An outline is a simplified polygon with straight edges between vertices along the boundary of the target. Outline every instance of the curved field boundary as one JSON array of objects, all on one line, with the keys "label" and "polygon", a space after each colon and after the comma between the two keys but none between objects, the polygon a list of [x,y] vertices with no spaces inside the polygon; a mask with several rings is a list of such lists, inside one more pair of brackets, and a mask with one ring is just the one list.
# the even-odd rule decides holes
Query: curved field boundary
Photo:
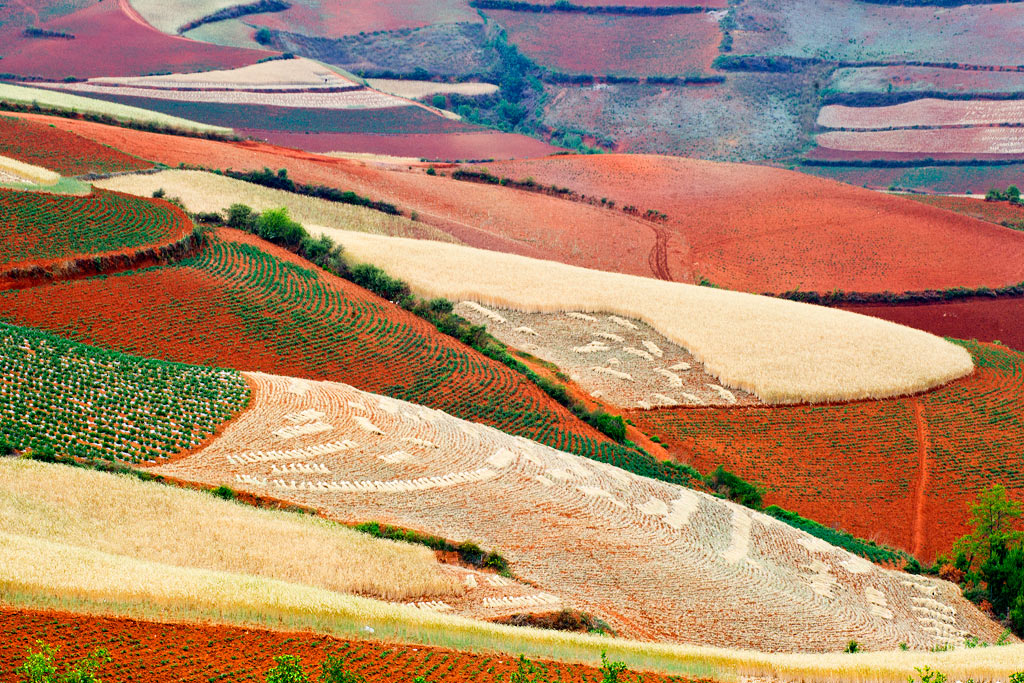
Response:
[{"label": "curved field boundary", "polygon": [[[767,297],[577,268],[557,263],[439,243],[353,233],[342,240],[347,252],[363,263],[371,263],[404,280],[421,293],[529,312],[576,311],[613,314],[642,320],[690,353],[724,384],[742,389],[771,404],[830,402],[901,395],[925,391],[972,372],[970,354],[941,339],[873,319]],[[451,279],[454,272],[461,274],[458,282]]]},{"label": "curved field boundary", "polygon": [[[728,410],[672,409],[631,413],[630,418],[647,433],[660,436],[672,454],[706,471],[720,464],[749,480],[763,482],[768,488],[767,502],[781,505],[827,525],[914,552],[925,562],[948,550],[955,539],[967,532],[968,506],[979,492],[993,483],[1002,483],[1016,497],[1024,495],[1024,407],[1024,354],[1001,347],[962,342],[972,353],[978,370],[969,377],[916,398],[814,407],[749,408]],[[925,479],[927,484],[919,496],[914,489]],[[927,462],[927,477],[921,462]]]},{"label": "curved field boundary", "polygon": [[0,155],[10,157],[26,163],[41,166],[65,176],[77,176],[87,174],[108,174],[152,168],[152,163],[82,137],[44,124],[0,115]]}]

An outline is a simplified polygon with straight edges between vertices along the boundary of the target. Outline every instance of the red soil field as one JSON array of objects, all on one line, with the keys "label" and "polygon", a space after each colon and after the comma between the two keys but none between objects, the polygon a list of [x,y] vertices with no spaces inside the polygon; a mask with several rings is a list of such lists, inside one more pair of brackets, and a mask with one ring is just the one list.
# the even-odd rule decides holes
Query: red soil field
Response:
[{"label": "red soil field", "polygon": [[291,3],[292,7],[282,12],[254,15],[245,18],[246,23],[305,35],[331,38],[363,32],[390,31],[408,28],[418,28],[438,23],[481,22],[479,15],[463,0],[435,0],[411,3],[406,0],[348,0],[344,3],[333,0],[299,0]]},{"label": "red soil field", "polygon": [[932,166],[918,165],[913,167],[877,168],[838,165],[820,166],[805,165],[800,169],[803,173],[839,181],[852,185],[880,189],[886,189],[890,187],[909,188],[919,191],[960,194],[983,193],[993,187],[1004,189],[1011,184],[1020,184],[1024,174],[1024,163],[1004,164],[980,164],[949,166]]},{"label": "red soil field", "polygon": [[295,255],[237,231],[222,231],[200,255],[179,264],[102,278],[92,278],[0,293],[0,317],[21,325],[47,329],[75,340],[152,358],[346,383],[361,389],[419,403],[579,454],[593,456],[606,451],[612,442],[569,412],[520,375],[436,330],[431,324],[346,281],[316,270]]},{"label": "red soil field", "polygon": [[57,81],[65,77],[131,76],[170,71],[178,72],[236,68],[252,64],[276,53],[216,46],[162,33],[145,23],[124,0],[108,0],[38,24],[39,29],[72,34],[74,39],[25,37],[22,32],[24,26],[8,26],[0,34],[0,43],[4,45],[2,72]]},{"label": "red soil field", "polygon": [[868,153],[862,156],[847,155],[836,158],[901,158],[886,156],[894,154],[906,155],[910,158],[1018,158],[1024,154],[1024,132],[1018,127],[970,127],[964,128],[929,129],[913,129],[882,131],[834,131],[818,135],[816,139],[818,147],[849,153]]},{"label": "red soil field", "polygon": [[967,530],[968,506],[980,490],[1001,482],[1017,500],[1024,496],[1024,354],[1001,347],[966,343],[979,369],[971,376],[919,397],[826,406],[728,409],[674,409],[632,412],[629,416],[639,428],[663,438],[672,454],[706,472],[720,464],[751,481],[764,482],[769,487],[766,501],[851,533],[908,550],[927,562],[945,551]]},{"label": "red soil field", "polygon": [[74,176],[86,174],[104,174],[152,168],[152,163],[124,153],[116,149],[42,123],[0,116],[0,156],[4,156],[47,168],[66,176]]},{"label": "red soil field", "polygon": [[[977,198],[952,196],[907,194],[906,197],[918,202],[982,220],[1000,224],[1006,223],[1019,224],[1024,224],[1024,206],[1011,204],[1007,201],[987,201]],[[1006,185],[999,188],[1004,190]]]},{"label": "red soil field", "polygon": [[496,159],[516,159],[540,157],[556,153],[560,149],[542,141],[523,135],[489,131],[459,133],[386,135],[337,133],[309,134],[277,131],[238,129],[241,135],[263,139],[271,143],[318,153],[340,151],[378,154],[407,157],[414,157],[437,161],[450,161]]},{"label": "red soil field", "polygon": [[972,298],[950,302],[900,305],[843,305],[844,309],[919,329],[941,336],[962,339],[976,339],[983,342],[999,342],[1019,351],[1024,351],[1024,298]]},{"label": "red soil field", "polygon": [[508,30],[509,40],[538,63],[566,72],[602,75],[677,75],[692,71],[707,72],[718,52],[721,35],[717,22],[704,13],[657,16],[637,16],[557,12],[546,13],[487,10],[486,15]]},{"label": "red soil field", "polygon": [[850,292],[912,291],[955,287],[1000,286],[1024,281],[1024,234],[930,207],[900,197],[881,194],[779,169],[655,156],[599,155],[591,156],[562,156],[537,160],[487,164],[491,173],[516,179],[531,177],[541,184],[567,187],[591,197],[602,197],[668,214],[665,226],[689,251],[669,263],[674,279],[685,281],[687,272],[733,290],[777,293],[793,289],[824,292],[838,289]]},{"label": "red soil field", "polygon": [[[306,632],[291,632],[221,625],[156,622],[125,618],[0,607],[0,683],[15,683],[14,669],[23,663],[27,648],[38,649],[37,640],[60,649],[56,659],[59,667],[78,660],[103,647],[113,659],[97,672],[103,680],[120,681],[140,680],[149,683],[208,683],[215,680],[262,681],[274,665],[274,656],[298,655],[306,672],[315,677],[328,654],[346,659],[349,670],[365,677],[368,683],[411,683],[416,676],[424,676],[433,683],[493,682],[498,674],[506,680],[516,669],[513,656],[494,654],[475,654],[428,646],[361,640],[348,640]],[[584,683],[600,679],[600,672],[589,666],[542,662],[553,680],[565,683]],[[644,681],[655,683],[685,680],[678,677],[643,674]]]}]

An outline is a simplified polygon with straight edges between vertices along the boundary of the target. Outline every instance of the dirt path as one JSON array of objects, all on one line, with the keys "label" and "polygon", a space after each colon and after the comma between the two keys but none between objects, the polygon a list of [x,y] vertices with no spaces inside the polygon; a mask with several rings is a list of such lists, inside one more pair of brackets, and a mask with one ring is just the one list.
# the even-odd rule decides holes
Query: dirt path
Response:
[{"label": "dirt path", "polygon": [[655,233],[655,245],[652,250],[649,257],[649,263],[652,271],[657,278],[666,281],[672,281],[672,277],[668,261],[668,241],[669,237],[665,228],[658,226],[652,226]]},{"label": "dirt path", "polygon": [[914,512],[911,545],[912,554],[917,556],[923,546],[924,538],[924,510],[927,491],[929,469],[928,454],[930,446],[929,433],[924,414],[924,407],[919,397],[914,400],[915,421],[917,428],[917,437],[919,452],[919,474],[914,494]]}]

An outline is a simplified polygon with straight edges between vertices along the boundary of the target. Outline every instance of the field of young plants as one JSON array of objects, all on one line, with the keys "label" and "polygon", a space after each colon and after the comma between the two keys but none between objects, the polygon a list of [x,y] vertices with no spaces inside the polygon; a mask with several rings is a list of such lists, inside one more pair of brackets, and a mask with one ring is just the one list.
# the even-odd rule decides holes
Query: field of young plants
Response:
[{"label": "field of young plants", "polygon": [[0,267],[37,265],[81,256],[123,253],[144,247],[162,245],[182,239],[192,231],[192,223],[180,210],[165,202],[98,190],[85,197],[0,189]]},{"label": "field of young plants", "polygon": [[[346,385],[247,373],[255,387],[251,407],[207,447],[190,457],[152,470],[177,478],[232,487],[305,505],[342,520],[372,519],[460,539],[476,539],[485,547],[499,549],[520,576],[541,591],[561,596],[569,605],[606,619],[622,636],[764,650],[838,651],[852,638],[877,650],[904,642],[919,648],[963,639],[969,631],[991,641],[999,630],[964,600],[953,585],[882,568],[765,515],[697,491],[649,479],[412,404],[358,391]],[[749,604],[740,614],[726,605]]]},{"label": "field of young plants", "polygon": [[683,409],[633,413],[631,417],[641,428],[661,437],[673,453],[705,471],[721,464],[751,481],[764,482],[768,487],[767,500],[848,532],[907,549],[926,560],[948,551],[953,541],[966,532],[967,508],[979,491],[996,482],[1019,495],[1024,489],[1024,472],[1020,467],[1024,434],[1021,409],[1024,356],[1009,349],[966,342],[979,369],[971,376],[917,398],[831,406],[733,410]]},{"label": "field of young plants", "polygon": [[140,170],[152,167],[151,163],[74,134],[39,123],[0,115],[0,155],[47,168],[66,176],[89,174],[101,174]]},{"label": "field of young plants", "polygon": [[247,403],[249,390],[239,373],[146,360],[69,342],[54,335],[0,324],[0,424],[3,428],[3,440],[14,449],[63,455],[134,462],[155,461],[198,446]]}]

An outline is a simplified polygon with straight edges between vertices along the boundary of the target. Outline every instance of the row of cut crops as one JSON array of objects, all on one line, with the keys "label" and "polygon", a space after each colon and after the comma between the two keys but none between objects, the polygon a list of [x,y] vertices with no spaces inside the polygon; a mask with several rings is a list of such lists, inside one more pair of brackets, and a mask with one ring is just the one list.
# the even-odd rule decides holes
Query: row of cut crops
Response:
[{"label": "row of cut crops", "polygon": [[71,342],[49,334],[0,324],[0,420],[3,436],[14,449],[38,452],[48,448],[56,455],[137,462],[158,460],[198,446],[248,401],[248,388],[239,373],[140,359]]}]

